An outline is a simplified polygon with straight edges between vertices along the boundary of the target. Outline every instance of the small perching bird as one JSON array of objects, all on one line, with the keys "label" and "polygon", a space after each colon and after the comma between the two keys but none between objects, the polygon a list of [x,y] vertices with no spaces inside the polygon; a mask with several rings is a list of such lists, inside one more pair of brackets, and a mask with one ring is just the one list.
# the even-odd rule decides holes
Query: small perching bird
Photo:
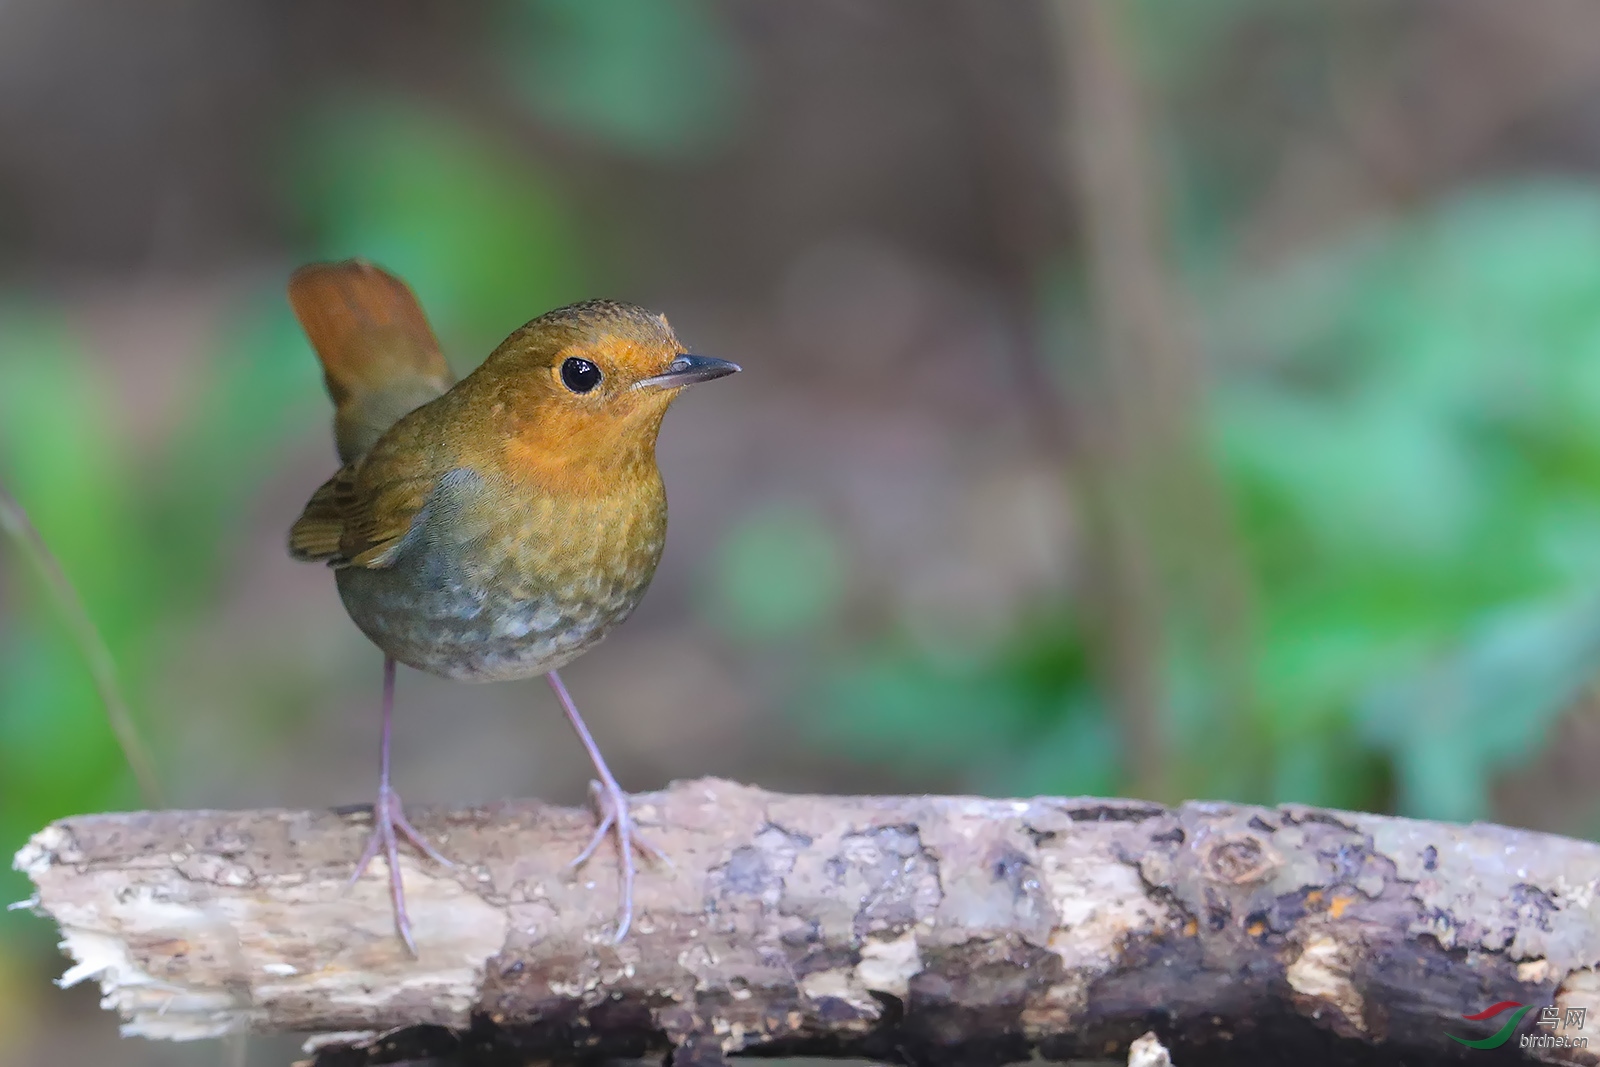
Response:
[{"label": "small perching bird", "polygon": [[654,852],[637,835],[624,793],[597,747],[556,670],[594,645],[638,605],[660,560],[666,531],[666,498],[654,451],[665,410],[685,386],[735,373],[737,364],[684,352],[664,317],[631,304],[596,299],[547,312],[511,334],[475,371],[455,383],[414,295],[402,281],[363,260],[303,266],[290,278],[289,299],[318,356],[335,409],[335,436],[342,468],[315,492],[289,534],[290,555],[331,565],[348,615],[385,654],[379,782],[372,834],[351,880],[359,878],[381,849],[388,862],[397,931],[415,954],[398,861],[401,836],[438,863],[450,863],[409,824],[390,780],[390,738],[396,662],[457,680],[490,681],[545,675],[594,765],[599,826],[573,864],[585,862],[610,833],[616,836],[620,867],[619,942],[632,924],[636,850]]}]

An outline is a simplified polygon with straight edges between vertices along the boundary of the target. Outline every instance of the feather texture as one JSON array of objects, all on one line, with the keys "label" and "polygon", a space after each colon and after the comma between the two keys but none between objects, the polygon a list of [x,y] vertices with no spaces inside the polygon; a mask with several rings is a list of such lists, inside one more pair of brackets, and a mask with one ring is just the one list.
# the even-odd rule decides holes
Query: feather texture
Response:
[{"label": "feather texture", "polygon": [[341,461],[349,464],[359,458],[402,416],[448,390],[454,381],[435,336],[411,289],[401,280],[364,260],[350,260],[338,263],[311,264],[294,272],[289,283],[289,300],[322,365],[327,388],[336,405],[335,436]]}]

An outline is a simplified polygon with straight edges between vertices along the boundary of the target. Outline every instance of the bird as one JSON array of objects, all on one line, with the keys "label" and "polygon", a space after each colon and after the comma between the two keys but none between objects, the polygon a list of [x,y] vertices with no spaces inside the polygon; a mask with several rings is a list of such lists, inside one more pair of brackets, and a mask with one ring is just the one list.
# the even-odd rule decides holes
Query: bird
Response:
[{"label": "bird", "polygon": [[340,468],[313,493],[288,535],[290,556],[331,566],[347,615],[384,655],[378,786],[373,827],[350,882],[360,879],[381,850],[387,861],[395,929],[410,954],[417,955],[397,856],[402,838],[438,865],[451,864],[409,821],[391,778],[390,755],[396,664],[470,683],[545,676],[592,763],[597,829],[570,866],[586,863],[610,834],[618,851],[619,896],[615,940],[621,943],[633,923],[635,854],[665,860],[637,831],[625,793],[600,752],[558,671],[624,621],[640,602],[663,554],[668,506],[655,448],[665,411],[685,387],[738,372],[737,363],[686,352],[664,316],[633,304],[599,298],[547,311],[513,332],[472,372],[456,381],[415,294],[400,278],[362,259],[303,265],[289,277],[288,299],[316,354],[334,407],[334,435]]}]

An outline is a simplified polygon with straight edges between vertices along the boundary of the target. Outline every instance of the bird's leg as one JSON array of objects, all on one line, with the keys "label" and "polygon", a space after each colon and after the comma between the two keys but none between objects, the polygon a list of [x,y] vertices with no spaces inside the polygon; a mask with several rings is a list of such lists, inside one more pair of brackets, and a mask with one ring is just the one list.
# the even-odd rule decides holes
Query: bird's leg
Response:
[{"label": "bird's leg", "polygon": [[398,837],[402,836],[429,858],[448,868],[454,865],[433,847],[405,818],[401,799],[390,786],[390,749],[396,668],[395,659],[386,655],[384,664],[379,788],[378,797],[373,806],[373,828],[364,851],[350,879],[350,885],[358,881],[381,849],[385,852],[390,878],[390,886],[396,929],[410,953],[415,956],[417,952],[406,909],[403,884],[398,859]]},{"label": "bird's leg", "polygon": [[630,928],[633,916],[633,889],[636,872],[634,850],[666,863],[666,856],[636,833],[627,797],[610,770],[558,673],[550,670],[545,676],[589,756],[599,779],[590,784],[590,792],[596,806],[599,823],[589,843],[569,866],[577,867],[591,857],[608,834],[614,833],[618,845],[621,886],[621,896],[616,941],[621,942]]}]

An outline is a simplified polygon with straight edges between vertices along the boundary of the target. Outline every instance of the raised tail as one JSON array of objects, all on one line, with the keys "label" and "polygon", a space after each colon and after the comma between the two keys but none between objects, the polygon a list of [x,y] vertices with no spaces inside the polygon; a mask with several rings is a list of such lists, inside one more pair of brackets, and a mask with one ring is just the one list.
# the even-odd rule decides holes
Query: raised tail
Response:
[{"label": "raised tail", "polygon": [[367,262],[354,259],[341,262],[310,264],[295,271],[289,282],[289,300],[322,365],[327,388],[335,404],[335,438],[341,462],[350,463],[363,456],[388,428],[410,411],[448,391],[454,380],[435,336],[413,293],[402,280]]}]

